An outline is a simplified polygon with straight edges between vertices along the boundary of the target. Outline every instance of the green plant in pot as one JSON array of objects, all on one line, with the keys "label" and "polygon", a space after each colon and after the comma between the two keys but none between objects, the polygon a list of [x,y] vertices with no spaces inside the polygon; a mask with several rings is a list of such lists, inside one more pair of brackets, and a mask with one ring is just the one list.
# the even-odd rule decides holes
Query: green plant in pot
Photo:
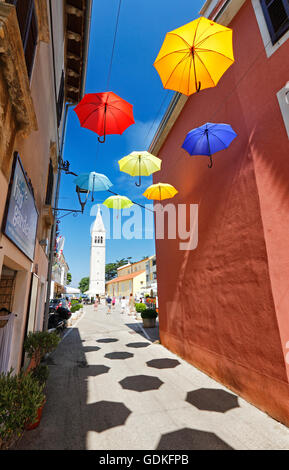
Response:
[{"label": "green plant in pot", "polygon": [[27,354],[30,359],[30,363],[28,367],[28,371],[39,365],[42,358],[48,353],[53,351],[57,346],[60,340],[59,334],[55,332],[41,331],[36,332],[30,332],[25,339],[24,344],[24,348]]},{"label": "green plant in pot", "polygon": [[46,383],[49,375],[49,369],[47,365],[43,364],[39,364],[36,368],[33,369],[31,373],[33,378],[39,382],[40,384],[45,386]]},{"label": "green plant in pot", "polygon": [[143,320],[143,326],[146,328],[151,328],[155,327],[156,321],[156,319],[158,315],[155,309],[147,308],[141,312],[141,316]]},{"label": "green plant in pot", "polygon": [[43,404],[45,400],[45,396],[43,392],[44,385],[40,383],[32,377],[32,373],[27,373],[21,372],[17,375],[13,375],[13,369],[8,374],[0,373],[0,450],[7,450],[20,439],[28,423],[34,422],[37,417],[38,410]]},{"label": "green plant in pot", "polygon": [[146,305],[143,303],[135,303],[135,308],[138,313],[140,313],[144,311],[145,309],[146,311]]}]

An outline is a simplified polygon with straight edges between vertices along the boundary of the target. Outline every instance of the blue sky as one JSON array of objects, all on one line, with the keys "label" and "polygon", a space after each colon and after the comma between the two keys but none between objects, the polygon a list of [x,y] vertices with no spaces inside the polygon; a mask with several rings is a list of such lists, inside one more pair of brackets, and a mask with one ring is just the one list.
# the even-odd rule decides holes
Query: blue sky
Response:
[{"label": "blue sky", "polygon": [[[89,130],[80,127],[78,119],[72,108],[69,112],[63,160],[69,160],[71,171],[78,174],[91,171],[106,174],[113,183],[112,190],[142,204],[150,203],[142,194],[152,182],[152,177],[143,177],[141,188],[135,186],[136,179],[119,171],[118,160],[132,151],[147,149],[174,92],[164,89],[153,63],[163,42],[166,33],[198,17],[203,0],[122,0],[111,74],[109,89],[133,105],[135,124],[131,126],[121,135],[108,135],[104,144],[98,144],[97,135]],[[86,87],[86,93],[106,91],[106,86],[110,61],[119,0],[94,0],[93,4]],[[89,275],[90,237],[90,227],[95,215],[95,204],[103,202],[110,194],[105,192],[95,193],[95,201],[87,203],[84,214],[76,217],[68,215],[60,219],[59,230],[65,238],[64,253],[72,275],[72,286],[78,286],[79,279]],[[130,256],[136,261],[147,255],[155,254],[155,246],[150,226],[146,233],[147,239],[111,239],[107,241],[106,256],[106,263]],[[80,209],[72,175],[62,174],[59,207]],[[129,214],[122,219],[127,221]],[[60,216],[66,215],[63,211]]]}]

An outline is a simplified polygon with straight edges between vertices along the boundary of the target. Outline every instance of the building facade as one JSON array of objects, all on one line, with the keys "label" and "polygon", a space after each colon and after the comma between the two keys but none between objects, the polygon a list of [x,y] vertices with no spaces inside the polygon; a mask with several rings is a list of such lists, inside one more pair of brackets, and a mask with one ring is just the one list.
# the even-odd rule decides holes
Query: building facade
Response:
[{"label": "building facade", "polygon": [[55,259],[55,261],[52,267],[52,277],[50,293],[50,299],[57,298],[63,296],[67,291],[66,287],[67,279],[67,275],[69,271],[69,267],[66,261],[63,252]]},{"label": "building facade", "polygon": [[152,255],[154,256],[149,257],[146,263],[146,289],[150,295],[151,291],[155,297],[157,294],[157,272],[156,259],[156,255]]},{"label": "building facade", "polygon": [[123,296],[128,297],[131,293],[134,295],[139,295],[143,294],[146,288],[146,264],[149,258],[147,258],[135,263],[130,263],[117,269],[117,277],[107,282],[106,283],[106,291],[110,296],[121,297]]},{"label": "building facade", "polygon": [[[91,2],[80,0],[73,2],[73,7],[66,0],[0,0],[0,187],[0,215],[1,223],[0,246],[0,315],[9,317],[8,323],[1,330],[0,350],[0,371],[6,371],[12,367],[16,372],[21,367],[23,352],[23,340],[28,331],[43,329],[44,306],[46,298],[50,240],[55,221],[53,212],[59,171],[58,166],[64,134],[64,125],[66,117],[67,103],[76,104],[82,97],[84,86]],[[5,356],[5,365],[1,360]]]},{"label": "building facade", "polygon": [[[235,62],[225,74],[216,87],[204,90],[189,97],[175,94],[148,151],[162,158],[162,170],[154,178],[154,182],[161,181],[170,183],[180,191],[173,200],[174,204],[198,204],[198,246],[193,250],[179,251],[179,240],[156,240],[156,251],[158,263],[158,286],[160,337],[163,344],[281,422],[289,425],[289,292],[288,288],[289,268],[288,236],[289,230],[289,102],[288,97],[289,63],[289,2],[281,1],[246,0],[222,1],[207,0],[200,14],[233,29],[233,37]],[[214,166],[209,170],[206,157],[188,155],[181,148],[187,132],[208,122],[229,123],[238,135],[229,148],[213,156]]]}]

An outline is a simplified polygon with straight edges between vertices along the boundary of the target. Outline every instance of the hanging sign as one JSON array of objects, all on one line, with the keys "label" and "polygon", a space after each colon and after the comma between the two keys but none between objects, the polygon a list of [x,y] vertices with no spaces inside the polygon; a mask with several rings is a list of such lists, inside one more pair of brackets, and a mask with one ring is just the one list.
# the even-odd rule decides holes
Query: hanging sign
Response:
[{"label": "hanging sign", "polygon": [[8,193],[6,205],[6,217],[4,217],[3,230],[4,234],[32,261],[34,257],[35,243],[38,218],[38,212],[35,205],[34,195],[25,174],[18,153],[15,156],[9,190]]}]

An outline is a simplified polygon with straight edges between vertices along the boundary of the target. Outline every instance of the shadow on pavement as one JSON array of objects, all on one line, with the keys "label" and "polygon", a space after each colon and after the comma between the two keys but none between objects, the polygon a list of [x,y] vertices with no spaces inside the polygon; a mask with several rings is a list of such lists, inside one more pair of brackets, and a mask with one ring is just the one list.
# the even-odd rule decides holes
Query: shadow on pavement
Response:
[{"label": "shadow on pavement", "polygon": [[239,407],[238,398],[237,396],[224,390],[220,389],[215,389],[201,388],[187,393],[186,401],[197,408],[201,410],[224,413],[232,409]]},{"label": "shadow on pavement", "polygon": [[127,419],[131,412],[124,404],[120,402],[104,401],[100,401],[95,403],[89,404],[86,409],[85,419],[87,424],[88,430],[95,431],[99,433],[117,426],[124,425]]},{"label": "shadow on pavement", "polygon": [[136,348],[143,348],[148,346],[152,343],[144,342],[136,342],[134,343],[130,343],[126,344],[127,347]]},{"label": "shadow on pavement", "polygon": [[181,364],[180,363],[178,360],[168,358],[163,358],[159,359],[154,359],[147,362],[146,363],[148,367],[157,368],[157,369],[174,368]]},{"label": "shadow on pavement", "polygon": [[87,446],[87,435],[89,431],[101,432],[114,427],[124,425],[131,412],[122,402],[101,401],[94,403],[87,404],[88,398],[88,377],[96,377],[100,375],[109,373],[110,368],[103,364],[89,365],[86,360],[85,352],[98,350],[98,347],[84,347],[78,329],[74,328],[58,346],[56,350],[49,356],[49,369],[50,373],[47,383],[45,392],[47,400],[43,410],[42,418],[39,427],[33,430],[25,432],[22,438],[13,450],[85,450]]},{"label": "shadow on pavement", "polygon": [[143,328],[143,324],[142,321],[137,321],[134,323],[125,323],[126,326],[135,332],[139,333],[143,337],[148,340],[148,337],[151,342],[159,341],[159,331],[158,322],[156,322],[156,327],[152,328]]},{"label": "shadow on pavement", "polygon": [[183,429],[165,434],[163,434],[156,449],[157,450],[234,450],[226,442],[219,438],[216,434],[209,432],[202,431],[194,429],[187,428],[183,428]]},{"label": "shadow on pavement", "polygon": [[101,343],[109,343],[116,342],[119,340],[115,338],[104,338],[102,339],[96,340],[96,342]]},{"label": "shadow on pavement", "polygon": [[105,354],[104,358],[105,357],[112,360],[118,359],[122,360],[130,358],[134,356],[134,354],[128,352],[124,352],[120,351],[121,352],[114,352]]},{"label": "shadow on pavement", "polygon": [[133,376],[127,377],[119,382],[119,383],[124,389],[131,390],[139,392],[141,392],[153,390],[158,390],[161,386],[163,383],[158,377],[152,376],[143,375],[139,375],[137,376]]}]

